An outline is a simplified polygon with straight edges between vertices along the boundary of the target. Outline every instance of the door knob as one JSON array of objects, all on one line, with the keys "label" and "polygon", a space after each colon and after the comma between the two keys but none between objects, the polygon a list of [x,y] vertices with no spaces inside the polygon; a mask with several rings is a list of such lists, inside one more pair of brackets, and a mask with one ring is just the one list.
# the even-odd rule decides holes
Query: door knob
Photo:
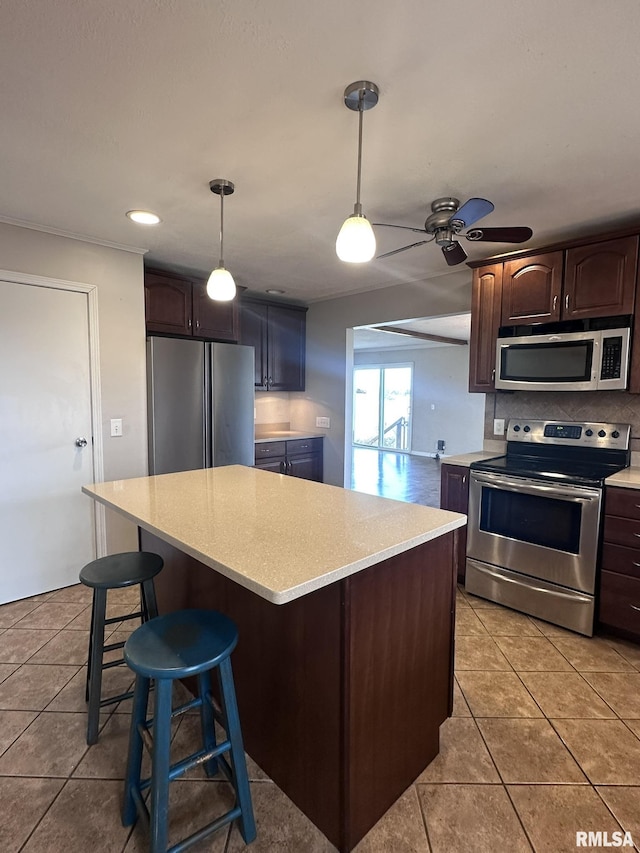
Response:
[{"label": "door knob", "polygon": [[75,441],[75,445],[80,448],[86,447],[88,443],[87,439],[83,437],[78,437]]}]

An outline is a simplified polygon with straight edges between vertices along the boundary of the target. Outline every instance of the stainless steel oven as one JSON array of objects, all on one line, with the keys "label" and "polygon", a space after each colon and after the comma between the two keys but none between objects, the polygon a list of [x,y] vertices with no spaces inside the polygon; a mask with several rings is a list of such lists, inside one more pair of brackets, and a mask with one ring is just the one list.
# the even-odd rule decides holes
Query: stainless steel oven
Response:
[{"label": "stainless steel oven", "polygon": [[466,587],[471,592],[591,636],[593,630],[596,581],[604,477],[628,465],[628,426],[616,424],[561,424],[543,421],[510,421],[506,456],[473,465],[470,474]]}]

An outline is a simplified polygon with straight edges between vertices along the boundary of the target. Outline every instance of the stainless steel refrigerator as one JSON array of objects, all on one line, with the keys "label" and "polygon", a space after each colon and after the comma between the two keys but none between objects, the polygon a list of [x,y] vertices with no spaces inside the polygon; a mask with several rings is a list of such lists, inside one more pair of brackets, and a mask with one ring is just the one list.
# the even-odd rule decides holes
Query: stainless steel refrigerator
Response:
[{"label": "stainless steel refrigerator", "polygon": [[254,351],[252,347],[157,337],[147,339],[147,362],[149,474],[159,474],[233,464],[254,465]]}]

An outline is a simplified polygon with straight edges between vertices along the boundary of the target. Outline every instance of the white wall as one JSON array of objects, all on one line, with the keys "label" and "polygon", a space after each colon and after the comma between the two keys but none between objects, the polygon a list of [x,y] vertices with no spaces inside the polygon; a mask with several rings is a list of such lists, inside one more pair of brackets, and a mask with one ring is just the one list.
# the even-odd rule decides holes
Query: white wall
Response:
[{"label": "white wall", "polygon": [[413,363],[413,404],[411,438],[411,452],[435,454],[438,439],[444,439],[446,443],[445,456],[476,451],[483,447],[485,395],[468,393],[469,346],[448,346],[371,350],[362,350],[354,353],[354,364],[386,364]]},{"label": "white wall", "polygon": [[[142,255],[7,224],[0,223],[0,269],[96,285],[98,289],[98,304],[103,444],[105,480],[136,477],[147,474],[145,327],[144,315],[143,262]],[[107,512],[107,546],[110,553],[137,548],[136,527],[115,514]],[[108,422],[114,417],[123,418],[123,436],[115,439],[109,436]]]},{"label": "white wall", "polygon": [[[431,279],[333,299],[312,303],[307,314],[307,355],[306,392],[290,394],[290,417],[292,428],[325,432],[324,475],[325,482],[341,486],[345,483],[345,466],[350,471],[350,443],[345,447],[345,422],[349,435],[351,421],[352,327],[412,318],[457,314],[471,309],[471,271],[466,268]],[[331,417],[331,429],[319,431],[314,424],[316,416]]]}]

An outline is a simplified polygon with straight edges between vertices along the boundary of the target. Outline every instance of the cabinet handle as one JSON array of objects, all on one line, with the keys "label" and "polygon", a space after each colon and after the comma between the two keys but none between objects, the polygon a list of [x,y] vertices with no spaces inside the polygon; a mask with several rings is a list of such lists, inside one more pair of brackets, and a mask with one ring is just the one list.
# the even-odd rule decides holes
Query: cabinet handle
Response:
[{"label": "cabinet handle", "polygon": [[268,379],[268,385],[273,385],[273,381],[271,375]]},{"label": "cabinet handle", "polygon": [[190,330],[192,327],[192,321],[189,317],[187,325]]},{"label": "cabinet handle", "polygon": [[557,307],[558,299],[557,293],[553,298],[552,309],[553,312],[555,312]]},{"label": "cabinet handle", "polygon": [[263,378],[262,383],[265,387],[267,384],[267,377],[266,375]]},{"label": "cabinet handle", "polygon": [[630,604],[629,606],[636,611],[639,611],[640,613],[640,607],[636,606],[637,605]]},{"label": "cabinet handle", "polygon": [[569,308],[569,300],[570,298],[568,292],[565,296],[565,310],[568,310]]},{"label": "cabinet handle", "polygon": [[495,368],[493,368],[491,373],[491,377],[492,381],[495,381],[495,375],[496,373]]},{"label": "cabinet handle", "polygon": [[632,561],[632,565],[634,565],[636,567],[640,568],[640,563],[636,562],[637,561]]},{"label": "cabinet handle", "polygon": [[463,475],[462,480],[463,485],[465,482],[466,484],[466,475]]},{"label": "cabinet handle", "polygon": [[280,468],[280,473],[282,474],[286,474],[286,463],[283,461],[281,461],[279,466]]},{"label": "cabinet handle", "polygon": [[196,322],[196,329],[199,330],[200,326],[200,322],[198,319]]}]

